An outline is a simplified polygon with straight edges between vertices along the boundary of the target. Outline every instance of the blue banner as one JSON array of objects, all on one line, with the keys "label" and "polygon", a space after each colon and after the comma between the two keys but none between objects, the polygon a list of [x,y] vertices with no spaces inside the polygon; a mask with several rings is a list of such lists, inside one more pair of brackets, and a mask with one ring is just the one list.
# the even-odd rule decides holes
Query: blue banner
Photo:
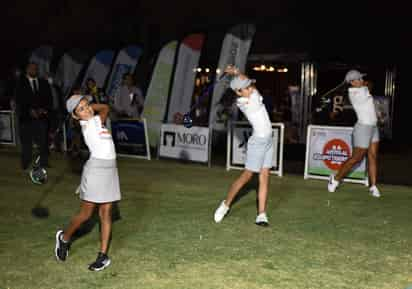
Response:
[{"label": "blue banner", "polygon": [[120,154],[136,155],[141,156],[147,156],[148,153],[146,148],[146,144],[144,123],[136,120],[126,120],[117,120],[111,122],[111,126],[113,139],[116,147],[116,152]]}]

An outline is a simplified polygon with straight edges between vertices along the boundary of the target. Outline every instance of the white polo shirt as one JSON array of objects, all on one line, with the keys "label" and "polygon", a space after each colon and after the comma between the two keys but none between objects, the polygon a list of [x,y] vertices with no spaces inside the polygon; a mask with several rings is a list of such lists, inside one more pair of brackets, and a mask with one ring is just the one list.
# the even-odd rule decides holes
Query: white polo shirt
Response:
[{"label": "white polo shirt", "polygon": [[366,125],[377,125],[377,117],[374,103],[373,98],[370,94],[368,88],[365,86],[357,88],[358,87],[351,87],[348,89],[348,93],[350,101],[356,113],[358,119],[358,123]]},{"label": "white polo shirt", "polygon": [[272,133],[272,128],[269,116],[267,111],[263,103],[263,98],[256,89],[255,89],[249,97],[241,97],[237,98],[237,105],[242,112],[243,112],[250,123],[253,129],[253,135],[260,137],[270,137]]},{"label": "white polo shirt", "polygon": [[115,148],[111,134],[106,127],[102,124],[100,116],[97,115],[92,118],[86,121],[82,120],[80,122],[84,139],[86,144],[89,149],[91,158],[102,159],[109,160],[116,159],[116,155]]}]

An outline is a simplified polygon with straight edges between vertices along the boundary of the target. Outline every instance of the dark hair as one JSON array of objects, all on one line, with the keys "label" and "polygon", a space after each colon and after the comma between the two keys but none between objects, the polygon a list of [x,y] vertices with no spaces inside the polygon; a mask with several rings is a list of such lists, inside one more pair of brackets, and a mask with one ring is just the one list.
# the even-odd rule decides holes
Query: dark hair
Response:
[{"label": "dark hair", "polygon": [[26,63],[25,68],[27,69],[30,65],[34,65],[38,66],[38,63],[37,63],[33,61],[30,61]]},{"label": "dark hair", "polygon": [[86,83],[90,81],[91,81],[95,83],[96,83],[95,79],[91,77],[89,77],[86,79]]}]

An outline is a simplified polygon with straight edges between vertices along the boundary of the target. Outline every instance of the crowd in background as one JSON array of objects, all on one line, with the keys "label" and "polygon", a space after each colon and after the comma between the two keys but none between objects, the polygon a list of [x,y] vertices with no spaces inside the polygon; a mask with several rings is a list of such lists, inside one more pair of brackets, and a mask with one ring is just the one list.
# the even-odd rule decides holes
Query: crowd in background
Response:
[{"label": "crowd in background", "polygon": [[[48,167],[48,154],[50,150],[63,151],[63,134],[62,125],[68,119],[65,104],[67,97],[73,94],[86,95],[91,103],[105,103],[111,105],[111,113],[110,118],[114,120],[124,118],[140,119],[144,103],[144,96],[142,90],[137,86],[135,76],[131,73],[124,73],[120,87],[111,95],[107,95],[102,88],[97,87],[96,81],[92,78],[86,79],[84,87],[75,84],[68,95],[64,95],[60,87],[53,82],[53,77],[49,74],[40,77],[37,63],[28,63],[23,72],[17,69],[11,77],[0,84],[0,110],[11,110],[15,112],[15,118],[18,137],[21,147],[21,166],[26,171],[31,164],[33,146],[39,150],[40,164],[44,167]],[[70,136],[71,141],[67,149],[76,153],[80,150],[80,127],[73,122],[69,122],[69,128],[67,132]]]}]

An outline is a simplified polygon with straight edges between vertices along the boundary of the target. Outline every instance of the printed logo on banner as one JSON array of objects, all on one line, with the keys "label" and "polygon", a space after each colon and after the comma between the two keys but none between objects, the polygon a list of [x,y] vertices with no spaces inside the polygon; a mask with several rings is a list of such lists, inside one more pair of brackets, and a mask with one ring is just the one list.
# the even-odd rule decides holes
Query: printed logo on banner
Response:
[{"label": "printed logo on banner", "polygon": [[332,139],[325,144],[323,148],[322,153],[317,153],[313,154],[313,160],[319,160],[323,161],[328,168],[332,170],[338,170],[344,161],[345,162],[351,155],[351,150],[349,145],[345,141],[341,139]]},{"label": "printed logo on banner", "polygon": [[116,134],[116,140],[120,142],[127,141],[128,141],[128,138],[126,132],[122,130],[118,130]]},{"label": "printed logo on banner", "polygon": [[170,132],[166,131],[165,133],[164,131],[164,136],[163,145],[165,146],[169,146],[174,147],[176,142],[175,141],[176,137],[176,133],[174,132]]},{"label": "printed logo on banner", "polygon": [[209,143],[209,129],[202,127],[193,127],[189,129],[179,125],[163,124],[161,130],[160,148],[159,152],[160,156],[196,161],[204,162],[208,161]]},{"label": "printed logo on banner", "polygon": [[164,134],[163,144],[164,146],[179,147],[186,147],[187,145],[204,147],[207,143],[207,136],[203,134],[193,133],[183,133],[177,132],[165,131]]}]

